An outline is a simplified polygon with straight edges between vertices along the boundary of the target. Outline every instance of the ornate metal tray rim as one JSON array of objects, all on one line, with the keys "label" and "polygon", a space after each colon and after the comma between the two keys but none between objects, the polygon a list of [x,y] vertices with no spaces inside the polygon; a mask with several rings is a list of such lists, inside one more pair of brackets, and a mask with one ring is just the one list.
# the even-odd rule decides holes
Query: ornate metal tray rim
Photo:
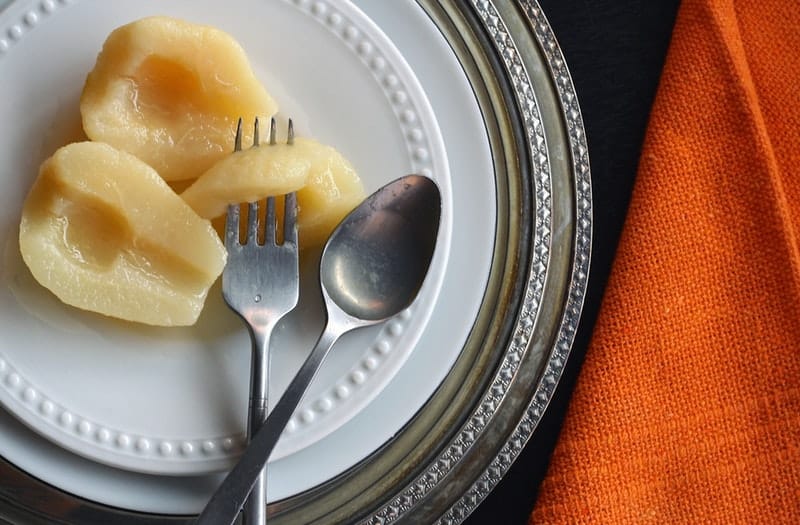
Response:
[{"label": "ornate metal tray rim", "polygon": [[[574,231],[572,247],[572,261],[558,330],[549,348],[537,350],[545,352],[544,365],[521,417],[481,473],[441,515],[435,523],[454,524],[462,522],[494,488],[512,465],[535,430],[553,396],[570,353],[582,310],[591,259],[592,222],[592,195],[590,166],[582,116],[571,76],[550,24],[537,0],[518,0],[514,2],[470,0],[468,4],[501,60],[503,70],[513,83],[513,97],[524,122],[535,195],[534,242],[531,247],[527,281],[522,296],[526,298],[515,321],[512,338],[493,377],[471,415],[441,452],[430,462],[430,466],[401,492],[362,523],[386,523],[407,517],[424,502],[427,493],[432,490],[430,481],[443,481],[480,441],[480,436],[494,412],[508,393],[510,383],[519,372],[520,364],[533,349],[534,328],[539,316],[546,272],[550,269],[552,195],[550,156],[535,87],[526,68],[525,51],[517,41],[521,30],[529,30],[544,60],[561,107],[573,177]],[[513,21],[507,15],[516,11],[525,25],[511,28]]]},{"label": "ornate metal tray rim", "polygon": [[[298,521],[359,521],[363,523],[417,522],[461,523],[501,480],[534,432],[555,391],[570,352],[581,313],[591,261],[592,215],[591,179],[586,140],[578,100],[563,55],[543,11],[536,0],[456,0],[452,2],[417,1],[433,18],[459,14],[459,19],[491,53],[490,64],[500,78],[498,87],[512,122],[516,116],[516,154],[522,182],[508,189],[509,200],[517,200],[523,217],[530,217],[530,224],[505,224],[504,240],[520,239],[521,253],[510,254],[507,261],[516,266],[515,277],[496,298],[509,300],[502,325],[478,334],[494,333],[501,346],[483,351],[485,373],[480,379],[480,391],[470,393],[471,412],[446,421],[459,423],[445,433],[449,438],[425,453],[424,462],[410,465],[395,478],[403,482],[387,488],[366,508],[358,498],[337,500],[328,513],[297,516],[297,511],[308,502],[330,502],[334,489],[358,476],[358,466],[310,494],[269,505],[277,523]],[[118,523],[172,523],[189,521],[190,517],[150,515],[115,509],[80,499],[37,481],[7,462],[0,462],[4,483],[0,490],[0,519],[34,523],[72,522],[103,523],[112,517]],[[561,162],[566,164],[570,188],[559,187],[564,181],[554,180],[554,141],[567,145]],[[559,112],[559,123],[542,117],[540,99],[547,96],[551,91]],[[543,62],[549,86],[534,84],[530,70]],[[514,415],[506,425],[492,425],[501,408]],[[553,192],[569,194],[567,206],[553,206]],[[556,329],[542,335],[536,328],[547,317]],[[494,449],[492,458],[477,453],[488,444]],[[379,463],[384,450],[365,461]],[[445,486],[460,478],[457,491]],[[527,391],[527,397],[520,398],[520,389]],[[512,136],[499,133],[498,140]],[[553,265],[557,259],[563,268]]]}]

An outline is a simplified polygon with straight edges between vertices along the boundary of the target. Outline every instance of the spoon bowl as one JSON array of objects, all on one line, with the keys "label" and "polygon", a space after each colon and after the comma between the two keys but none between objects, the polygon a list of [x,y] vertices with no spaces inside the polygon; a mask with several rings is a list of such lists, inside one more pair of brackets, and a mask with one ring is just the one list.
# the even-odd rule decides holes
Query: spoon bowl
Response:
[{"label": "spoon bowl", "polygon": [[432,180],[418,175],[409,175],[391,183],[369,197],[335,229],[325,247],[320,264],[320,279],[326,303],[333,303],[349,316],[368,322],[378,322],[393,316],[409,306],[416,296],[423,282],[433,255],[441,212],[441,202],[438,189]]},{"label": "spoon bowl", "polygon": [[315,346],[278,401],[238,462],[225,478],[197,520],[198,524],[214,525],[234,522],[283,431],[328,352],[341,335],[351,330],[381,322],[399,313],[411,305],[422,286],[435,250],[441,214],[441,196],[437,185],[430,179],[417,175],[406,175],[384,186],[367,198],[338,225],[327,242],[320,261],[320,282],[327,313],[326,325]]}]

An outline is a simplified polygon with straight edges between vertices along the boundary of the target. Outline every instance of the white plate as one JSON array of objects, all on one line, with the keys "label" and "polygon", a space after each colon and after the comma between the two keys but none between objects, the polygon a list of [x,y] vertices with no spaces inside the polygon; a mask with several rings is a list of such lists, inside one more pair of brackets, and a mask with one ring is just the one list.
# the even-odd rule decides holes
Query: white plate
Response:
[{"label": "white plate", "polygon": [[[362,4],[382,18],[382,27],[396,27],[394,40],[408,38],[402,24],[411,20],[433,46],[425,51],[416,40],[400,55],[378,29],[349,2],[240,2],[114,2],[17,2],[0,16],[0,77],[6,87],[0,106],[0,119],[18,124],[0,147],[0,233],[5,250],[0,293],[0,352],[3,356],[0,395],[9,411],[50,440],[99,462],[138,471],[174,474],[202,473],[225,467],[237,453],[236,443],[244,423],[248,344],[246,335],[218,298],[210,303],[196,330],[135,329],[63,306],[35,285],[20,263],[15,237],[20,205],[38,164],[70,133],[77,120],[77,98],[86,72],[108,31],[125,22],[151,14],[169,14],[222,27],[241,42],[268,88],[298,123],[298,130],[334,145],[352,159],[370,190],[402,173],[427,170],[441,184],[447,200],[442,241],[430,278],[415,310],[382,328],[358,333],[338,346],[312,390],[293,431],[281,443],[272,473],[281,480],[270,484],[271,499],[297,493],[355,464],[401,426],[436,387],[463,343],[478,305],[491,254],[479,248],[490,246],[495,211],[488,149],[468,88],[435,32],[411,1],[380,7]],[[87,471],[97,478],[84,486],[19,450],[20,432],[1,434],[2,454],[45,479],[93,499],[130,508],[167,512],[190,512],[206,495],[208,482],[196,477],[182,488],[199,484],[197,491],[178,490],[177,501],[141,498],[141,494],[111,494],[116,482],[131,488],[154,478],[116,472],[69,458],[42,443],[38,450]],[[312,343],[319,319],[312,301],[305,301],[307,310],[285,325],[276,340],[274,391],[280,392]],[[472,148],[458,164],[460,178],[452,180],[434,115],[448,122],[444,142]],[[411,51],[428,82],[423,91],[403,59]],[[434,92],[439,102],[431,113],[424,91]],[[182,482],[160,477],[164,487],[176,487]],[[386,392],[365,410],[364,406],[386,386]],[[447,250],[451,221],[455,237]],[[427,323],[432,311],[437,323]],[[340,454],[327,454],[334,445]]]},{"label": "white plate", "polygon": [[[249,339],[241,321],[226,308],[218,289],[213,289],[202,316],[195,327],[163,329],[122,323],[63,305],[34,281],[20,259],[14,227],[21,199],[35,176],[37,163],[75,135],[78,99],[83,80],[109,31],[122,23],[164,10],[140,2],[130,8],[118,4],[79,2],[50,12],[19,46],[31,45],[30,53],[56,47],[55,37],[72,42],[59,57],[60,68],[45,60],[32,61],[18,49],[9,50],[7,74],[17,77],[11,93],[4,97],[0,114],[5,122],[16,122],[17,136],[0,147],[2,163],[14,169],[2,180],[7,214],[2,223],[5,251],[0,331],[7,336],[0,350],[0,401],[16,416],[58,444],[97,461],[137,471],[162,474],[199,474],[226,469],[241,449],[246,419]],[[230,9],[228,17],[207,17],[185,10],[182,16],[200,23],[212,23],[236,36],[248,52],[260,78],[277,99],[283,115],[295,118],[299,135],[310,135],[341,150],[354,164],[369,191],[406,172],[424,173],[435,179],[443,191],[443,226],[434,263],[421,300],[381,328],[360,331],[342,342],[322,370],[276,448],[275,459],[295,452],[335,430],[374,397],[405,361],[429,318],[441,280],[449,246],[451,217],[448,167],[441,136],[423,91],[397,49],[361,12],[348,2],[267,2],[244,23]],[[322,327],[322,314],[313,263],[306,261],[301,306],[282,323],[273,338],[271,399],[277,399]],[[76,22],[92,16],[91,30],[80,27],[80,39],[75,41]],[[351,125],[358,115],[367,117],[359,127]]]}]

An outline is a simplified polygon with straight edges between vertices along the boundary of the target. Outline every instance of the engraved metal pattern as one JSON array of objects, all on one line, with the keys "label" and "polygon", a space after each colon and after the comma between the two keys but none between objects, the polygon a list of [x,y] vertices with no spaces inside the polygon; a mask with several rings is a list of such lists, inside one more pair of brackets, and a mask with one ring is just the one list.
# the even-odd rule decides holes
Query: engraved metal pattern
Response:
[{"label": "engraved metal pattern", "polygon": [[[425,472],[364,523],[375,524],[392,523],[407,513],[433,489],[474,444],[501,401],[530,341],[539,309],[550,247],[550,171],[545,137],[533,89],[511,35],[492,3],[487,0],[470,0],[489,34],[513,83],[515,97],[525,120],[529,150],[532,158],[536,212],[531,271],[525,293],[525,299],[514,330],[514,337],[492,382],[477,408],[463,428]],[[570,75],[552,30],[536,0],[520,0],[520,4],[528,18],[554,79],[567,124],[572,166],[576,179],[576,204],[577,214],[575,252],[566,307],[558,332],[557,341],[548,358],[543,373],[524,415],[489,466],[470,487],[438,520],[439,525],[460,524],[494,488],[518,456],[539,422],[556,388],[574,340],[585,295],[590,263],[592,214],[591,185],[588,151],[581,114]]]},{"label": "engraved metal pattern", "polygon": [[552,76],[555,80],[557,93],[566,119],[572,166],[576,181],[575,203],[577,211],[575,251],[567,302],[555,345],[547,361],[543,374],[524,416],[485,472],[474,482],[470,488],[438,521],[442,524],[453,524],[462,522],[497,484],[517,457],[539,422],[555,390],[570,352],[578,325],[585,295],[591,258],[592,214],[591,178],[588,150],[580,108],[569,71],[550,25],[536,0],[519,0],[544,54]]},{"label": "engraved metal pattern", "polygon": [[[364,523],[391,523],[409,511],[438,484],[474,444],[500,405],[519,366],[531,338],[540,307],[550,255],[552,196],[551,171],[546,138],[539,107],[530,78],[508,29],[492,3],[487,0],[472,0],[473,7],[486,28],[512,82],[515,98],[523,118],[533,174],[535,212],[530,274],[528,275],[523,303],[514,329],[512,342],[506,351],[498,370],[474,412],[460,431],[428,469],[419,476],[395,498]],[[506,443],[493,464],[458,502],[440,519],[440,523],[457,523],[463,520],[496,484],[516,457],[535,426],[531,424],[525,426],[525,438]],[[549,390],[545,399],[550,399]]]}]

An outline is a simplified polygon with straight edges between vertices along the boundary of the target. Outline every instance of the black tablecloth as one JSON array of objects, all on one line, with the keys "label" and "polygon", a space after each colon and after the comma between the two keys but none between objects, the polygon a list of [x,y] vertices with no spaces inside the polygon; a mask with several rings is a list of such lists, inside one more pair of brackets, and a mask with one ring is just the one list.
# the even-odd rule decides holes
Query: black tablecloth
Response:
[{"label": "black tablecloth", "polygon": [[593,184],[594,212],[594,232],[591,274],[581,324],[572,353],[554,399],[536,431],[518,459],[497,487],[465,522],[469,525],[490,524],[526,524],[535,502],[538,487],[546,472],[550,455],[555,445],[574,384],[585,356],[611,266],[637,168],[640,149],[678,6],[679,0],[539,0],[550,21],[568,63],[580,102],[588,140]]}]

